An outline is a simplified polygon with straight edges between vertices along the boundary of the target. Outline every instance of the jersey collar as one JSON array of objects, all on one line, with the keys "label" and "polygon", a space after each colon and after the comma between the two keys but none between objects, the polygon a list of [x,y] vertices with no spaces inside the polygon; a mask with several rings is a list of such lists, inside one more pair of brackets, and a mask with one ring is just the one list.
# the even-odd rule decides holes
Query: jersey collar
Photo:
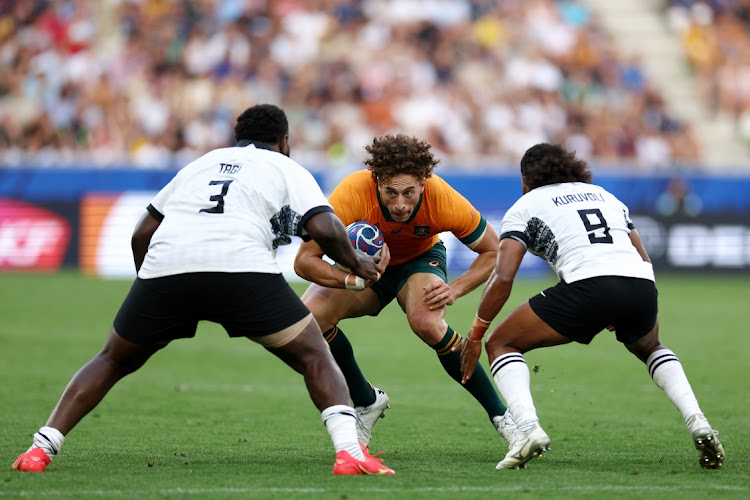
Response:
[{"label": "jersey collar", "polygon": [[[392,217],[390,213],[383,203],[381,199],[379,190],[376,183],[375,187],[377,199],[383,216],[387,222],[396,222]],[[420,198],[413,211],[412,214],[408,220],[402,223],[406,224],[410,223],[415,217],[419,209],[420,209],[423,198],[423,193],[420,193]]]},{"label": "jersey collar", "polygon": [[245,147],[252,144],[259,149],[263,149],[275,151],[265,143],[258,141],[253,141],[244,139],[237,142],[236,147]]}]

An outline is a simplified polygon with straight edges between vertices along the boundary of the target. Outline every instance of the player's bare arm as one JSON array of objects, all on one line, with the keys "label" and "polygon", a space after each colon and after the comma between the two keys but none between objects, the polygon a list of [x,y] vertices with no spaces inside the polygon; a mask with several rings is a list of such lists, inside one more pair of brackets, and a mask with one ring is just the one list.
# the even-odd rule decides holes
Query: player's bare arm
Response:
[{"label": "player's bare arm", "polygon": [[629,236],[632,243],[636,249],[643,260],[650,263],[651,261],[643,244],[641,237],[636,229],[631,229]]},{"label": "player's bare arm", "polygon": [[478,287],[487,280],[495,265],[498,247],[498,236],[492,227],[488,224],[482,237],[472,244],[467,246],[478,254],[476,258],[465,272],[449,284],[440,281],[427,285],[424,290],[424,300],[430,310],[452,305],[456,299],[469,293]]},{"label": "player's bare arm", "polygon": [[[300,245],[297,255],[295,256],[294,269],[297,275],[306,280],[324,287],[331,288],[346,288],[345,281],[350,274],[330,264],[322,258],[326,254],[315,241],[311,240]],[[384,245],[380,258],[379,266],[385,269],[390,259],[390,254],[387,245]],[[368,286],[374,281],[365,279],[365,285]]]},{"label": "player's bare arm", "polygon": [[294,270],[297,275],[306,280],[328,288],[344,288],[344,283],[347,273],[333,266],[323,259],[325,253],[316,242],[312,240],[301,244],[295,257],[294,266]]},{"label": "player's bare arm", "polygon": [[461,350],[461,362],[462,382],[465,383],[472,376],[482,350],[482,336],[509,298],[514,280],[526,250],[523,244],[511,238],[506,238],[500,242],[495,265],[481,298],[476,317],[468,335],[463,338],[461,343],[453,348],[454,351]]},{"label": "player's bare arm", "polygon": [[131,238],[131,245],[136,271],[139,271],[146,255],[152,236],[161,223],[156,218],[147,211],[138,222]]},{"label": "player's bare arm", "polygon": [[390,252],[385,244],[380,257],[371,257],[361,252],[356,251],[349,243],[345,228],[337,216],[329,212],[324,212],[315,215],[307,222],[306,229],[313,239],[302,243],[295,258],[294,268],[296,273],[302,278],[325,287],[334,288],[345,288],[345,283],[348,273],[333,266],[323,259],[323,255],[329,255],[332,259],[349,267],[355,275],[360,276],[371,283],[378,280],[390,260]]}]

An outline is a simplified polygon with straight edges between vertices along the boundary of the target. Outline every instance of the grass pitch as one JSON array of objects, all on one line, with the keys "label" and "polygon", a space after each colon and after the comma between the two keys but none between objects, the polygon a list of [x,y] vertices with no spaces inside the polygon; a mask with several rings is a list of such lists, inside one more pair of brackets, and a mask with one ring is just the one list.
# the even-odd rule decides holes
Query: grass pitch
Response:
[{"label": "grass pitch", "polygon": [[[600,334],[588,348],[575,344],[530,352],[526,357],[532,372],[532,387],[541,421],[552,440],[552,450],[523,470],[498,472],[493,468],[507,450],[479,405],[444,373],[434,353],[411,333],[403,315],[394,303],[377,318],[348,319],[340,325],[351,340],[363,370],[373,383],[389,393],[392,408],[375,427],[372,450],[386,449],[385,462],[398,472],[392,477],[332,477],[333,450],[318,413],[306,393],[302,378],[254,343],[240,339],[230,340],[216,325],[202,324],[195,339],[176,341],[135,373],[119,383],[96,409],[69,434],[62,451],[44,474],[10,472],[11,462],[30,445],[31,435],[44,423],[70,376],[99,350],[130,282],[92,279],[68,272],[55,275],[0,274],[0,497],[121,498],[492,498],[750,498],[750,423],[746,382],[748,277],[658,277],[662,341],[679,355],[705,413],[720,432],[728,458],[720,471],[701,470],[688,433],[677,410],[649,378],[644,366],[608,334]],[[455,330],[466,332],[479,300],[478,290],[453,305],[446,316]],[[507,307],[516,305],[553,282],[549,279],[518,282]]]}]

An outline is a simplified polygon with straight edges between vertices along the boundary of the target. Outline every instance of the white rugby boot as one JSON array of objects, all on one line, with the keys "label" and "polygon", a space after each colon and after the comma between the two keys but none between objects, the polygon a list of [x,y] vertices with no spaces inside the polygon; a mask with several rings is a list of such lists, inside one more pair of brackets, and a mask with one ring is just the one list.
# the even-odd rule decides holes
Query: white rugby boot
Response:
[{"label": "white rugby boot", "polygon": [[508,443],[509,451],[513,446],[514,442],[520,437],[519,431],[515,423],[509,410],[508,410],[502,415],[493,417],[492,422],[497,431]]},{"label": "white rugby boot", "polygon": [[708,469],[717,469],[721,467],[724,461],[725,456],[723,447],[718,438],[718,431],[713,429],[703,414],[696,414],[689,418],[687,425],[692,437],[698,456],[701,467]]},{"label": "white rugby boot", "polygon": [[389,403],[389,398],[385,392],[378,388],[374,388],[376,398],[375,402],[368,406],[358,406],[354,408],[357,414],[357,420],[356,425],[358,440],[367,447],[372,437],[372,429],[379,418],[384,418],[384,411],[390,408]]},{"label": "white rugby boot", "polygon": [[541,457],[545,451],[550,450],[550,438],[537,422],[529,432],[518,431],[517,437],[504,459],[497,464],[496,469],[514,469],[523,468],[527,462],[536,457]]}]

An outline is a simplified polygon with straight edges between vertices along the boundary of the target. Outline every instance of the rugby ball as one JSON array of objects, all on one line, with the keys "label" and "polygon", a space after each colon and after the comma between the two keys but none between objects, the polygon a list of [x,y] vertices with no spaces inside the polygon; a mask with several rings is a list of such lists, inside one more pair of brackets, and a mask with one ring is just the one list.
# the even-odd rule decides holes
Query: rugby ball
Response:
[{"label": "rugby ball", "polygon": [[[384,242],[384,238],[380,230],[373,224],[363,221],[357,221],[350,224],[346,228],[350,242],[354,248],[372,256],[380,256]],[[337,263],[337,267],[347,272],[351,271],[346,267]]]}]

